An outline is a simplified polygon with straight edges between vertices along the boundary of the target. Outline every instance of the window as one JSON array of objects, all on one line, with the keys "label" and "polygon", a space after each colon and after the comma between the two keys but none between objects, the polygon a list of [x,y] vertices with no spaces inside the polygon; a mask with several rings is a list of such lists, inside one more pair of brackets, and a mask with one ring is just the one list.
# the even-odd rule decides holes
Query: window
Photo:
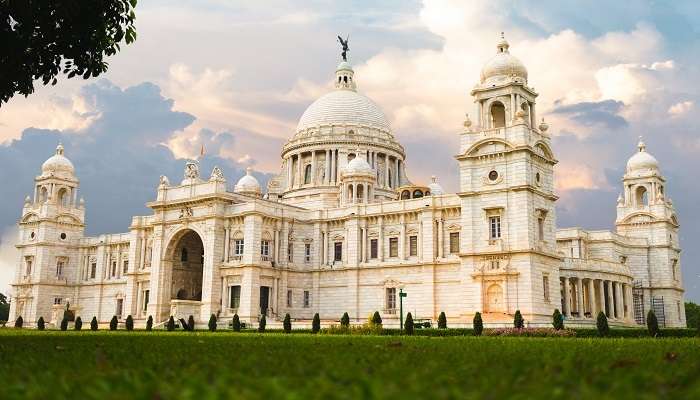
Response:
[{"label": "window", "polygon": [[54,299],[54,303],[52,304],[57,305],[63,304],[62,303],[62,298],[58,297],[55,297]]},{"label": "window", "polygon": [[292,290],[288,290],[287,293],[287,307],[292,307],[293,301],[292,294]]},{"label": "window", "polygon": [[182,248],[181,251],[181,262],[185,262],[188,261],[188,253],[186,248]]},{"label": "window", "polygon": [[500,239],[501,237],[501,220],[500,216],[493,216],[489,218],[489,237],[491,240]]},{"label": "window", "polygon": [[389,241],[389,257],[398,257],[398,238],[390,238]]},{"label": "window", "polygon": [[545,240],[544,233],[544,217],[539,217],[538,220],[538,239],[541,241]]},{"label": "window", "polygon": [[410,236],[409,239],[409,255],[412,256],[417,256],[418,245],[417,242],[417,236]]},{"label": "window", "polygon": [[371,239],[370,242],[370,258],[373,259],[377,259],[378,257],[378,240],[376,239]]},{"label": "window", "polygon": [[306,242],[305,247],[304,253],[305,257],[305,262],[307,263],[311,262],[311,244]]},{"label": "window", "polygon": [[58,262],[57,260],[56,271],[56,277],[60,279],[63,275],[64,261],[60,260]]},{"label": "window", "polygon": [[335,242],[334,245],[334,261],[342,261],[342,254],[343,246],[342,242]]},{"label": "window", "polygon": [[497,180],[499,176],[498,172],[494,170],[493,170],[489,172],[488,177],[491,182],[492,180],[492,182]]},{"label": "window", "polygon": [[229,306],[230,308],[235,309],[239,308],[240,302],[241,286],[239,285],[233,285],[235,286],[230,286],[229,293],[230,297]]},{"label": "window", "polygon": [[128,260],[127,260],[123,262],[123,273],[127,273],[128,271]]},{"label": "window", "polygon": [[116,306],[115,315],[119,318],[121,318],[123,310],[123,299],[117,299],[116,302]]},{"label": "window", "polygon": [[236,239],[234,242],[234,255],[238,256],[242,256],[244,251],[244,239]]},{"label": "window", "polygon": [[303,300],[303,304],[304,308],[306,308],[310,307],[310,292],[308,291],[304,291]]},{"label": "window", "polygon": [[672,261],[672,273],[673,279],[674,281],[678,280],[677,271],[677,264],[678,260],[674,259]]},{"label": "window", "polygon": [[549,302],[550,301],[549,290],[549,280],[548,275],[543,275],[543,288],[544,300],[545,302]]},{"label": "window", "polygon": [[491,270],[494,270],[499,269],[500,265],[500,262],[497,260],[492,260],[489,262],[489,266]]},{"label": "window", "polygon": [[91,264],[90,277],[91,279],[95,279],[96,275],[97,262],[92,262]]},{"label": "window", "polygon": [[386,288],[386,309],[389,310],[394,310],[396,307],[396,288]]},{"label": "window", "polygon": [[261,243],[261,252],[260,254],[264,257],[268,257],[270,253],[269,251],[270,247],[270,242],[267,240],[262,240]]},{"label": "window", "polygon": [[309,164],[305,166],[304,177],[304,184],[310,184],[311,182],[311,165]]},{"label": "window", "polygon": [[33,262],[31,257],[27,257],[25,260],[26,267],[25,270],[25,276],[30,276],[32,272],[32,264]]},{"label": "window", "polygon": [[293,244],[291,241],[288,245],[287,251],[288,257],[288,262],[293,262]]},{"label": "window", "polygon": [[143,305],[142,309],[144,312],[147,311],[147,308],[149,301],[150,294],[150,290],[144,290],[143,293]]},{"label": "window", "polygon": [[450,254],[455,254],[459,253],[459,249],[460,245],[459,241],[460,237],[460,233],[458,232],[450,232],[449,236]]},{"label": "window", "polygon": [[117,262],[115,261],[112,262],[111,275],[112,277],[116,276],[117,272]]}]

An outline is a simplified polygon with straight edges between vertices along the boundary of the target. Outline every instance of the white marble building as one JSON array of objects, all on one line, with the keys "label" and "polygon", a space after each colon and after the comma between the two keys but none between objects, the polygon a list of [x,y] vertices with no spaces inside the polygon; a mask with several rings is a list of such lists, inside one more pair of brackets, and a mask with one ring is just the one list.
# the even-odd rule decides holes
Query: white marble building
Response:
[{"label": "white marble building", "polygon": [[526,67],[510,53],[504,38],[497,44],[497,53],[483,68],[479,82],[472,90],[478,118],[464,121],[455,158],[460,168],[459,193],[445,193],[435,179],[428,185],[413,184],[408,178],[405,150],[395,137],[386,116],[374,102],[360,93],[351,64],[342,61],[335,72],[335,89],[312,103],[300,118],[296,131],[282,149],[282,171],[268,182],[266,194],[250,172],[230,188],[221,170],[216,167],[208,179],[200,176],[198,162],[188,162],[181,183],[162,178],[155,191],[151,215],[133,217],[129,232],[85,237],[84,201],[78,198],[79,176],[60,145],[35,180],[35,194],[26,198],[20,221],[19,258],[13,285],[11,319],[20,315],[31,325],[40,315],[56,324],[66,306],[86,322],[95,316],[102,322],[132,315],[139,326],[150,315],[159,324],[171,315],[187,318],[190,314],[203,324],[215,313],[223,325],[237,312],[242,320],[255,323],[264,312],[273,323],[288,313],[296,320],[307,321],[317,312],[325,323],[334,323],[347,311],[353,321],[361,322],[377,309],[387,325],[398,325],[399,291],[405,291],[404,312],[412,311],[414,318],[434,321],[443,310],[450,326],[469,326],[475,312],[482,311],[486,325],[510,324],[518,308],[530,326],[550,325],[553,309],[564,310],[568,324],[591,325],[600,309],[617,325],[641,324],[651,306],[665,326],[685,326],[677,219],[657,162],[640,141],[638,151],[629,159],[618,204],[614,232],[556,228],[554,177],[555,157],[545,122],[537,123],[535,91],[529,86]]}]

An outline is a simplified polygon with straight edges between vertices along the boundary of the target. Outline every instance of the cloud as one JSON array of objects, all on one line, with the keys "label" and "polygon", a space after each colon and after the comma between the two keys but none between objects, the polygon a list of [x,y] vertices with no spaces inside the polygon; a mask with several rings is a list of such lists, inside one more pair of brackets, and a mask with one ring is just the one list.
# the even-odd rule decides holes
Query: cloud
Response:
[{"label": "cloud", "polygon": [[625,107],[622,102],[611,100],[607,100],[599,102],[585,102],[568,105],[563,105],[553,109],[551,114],[563,114],[568,118],[584,126],[588,126],[601,125],[610,129],[615,129],[625,127],[628,125],[627,121],[618,114]]},{"label": "cloud", "polygon": [[17,226],[9,226],[0,232],[0,293],[8,294],[10,290],[10,282],[12,282],[19,259],[19,251],[15,246],[19,233]]},{"label": "cloud", "polygon": [[667,113],[673,117],[678,117],[683,115],[691,111],[694,107],[694,101],[683,101],[677,103],[670,106]]}]

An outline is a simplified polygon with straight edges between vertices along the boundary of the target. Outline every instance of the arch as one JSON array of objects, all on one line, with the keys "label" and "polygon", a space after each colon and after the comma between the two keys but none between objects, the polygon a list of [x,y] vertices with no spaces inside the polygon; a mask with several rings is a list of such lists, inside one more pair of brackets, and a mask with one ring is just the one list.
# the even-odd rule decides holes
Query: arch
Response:
[{"label": "arch", "polygon": [[310,184],[311,182],[311,164],[307,164],[304,168],[304,184]]},{"label": "arch", "polygon": [[357,201],[358,203],[362,203],[364,200],[364,185],[360,184],[357,184],[356,191]]},{"label": "arch", "polygon": [[203,278],[204,256],[204,246],[200,234],[194,230],[189,228],[180,230],[173,235],[169,242],[163,262],[165,270],[165,288],[170,287],[170,293],[169,298],[173,300],[188,300],[201,301]]},{"label": "arch", "polygon": [[349,162],[353,160],[355,157],[356,159],[356,154],[354,153],[349,153],[347,157],[347,161]]},{"label": "arch", "polygon": [[67,207],[69,204],[70,196],[67,188],[63,187],[64,188],[60,188],[57,194],[57,199],[58,205],[62,206],[63,207]]},{"label": "arch", "polygon": [[635,190],[635,204],[639,207],[649,205],[649,201],[647,188],[643,185],[639,185]]},{"label": "arch", "polygon": [[464,154],[466,156],[472,156],[476,155],[483,146],[491,144],[501,144],[506,152],[510,151],[515,147],[507,141],[497,138],[487,138],[489,139],[484,139],[477,142],[472,145]]},{"label": "arch", "polygon": [[499,101],[494,101],[490,106],[491,128],[498,128],[505,127],[505,108],[504,104]]},{"label": "arch", "polygon": [[554,161],[554,154],[550,146],[548,145],[543,141],[537,141],[534,146],[535,150],[539,155]]},{"label": "arch", "polygon": [[422,198],[423,196],[423,192],[421,190],[417,189],[418,190],[414,190],[413,194],[413,198]]},{"label": "arch", "polygon": [[406,190],[403,190],[401,194],[401,200],[410,199],[410,191]]},{"label": "arch", "polygon": [[487,312],[493,313],[494,312],[504,312],[503,293],[502,287],[498,284],[493,284],[488,287],[486,294],[486,306]]},{"label": "arch", "polygon": [[354,185],[350,184],[348,186],[348,202],[351,203],[353,202],[354,194],[353,190],[353,186]]}]

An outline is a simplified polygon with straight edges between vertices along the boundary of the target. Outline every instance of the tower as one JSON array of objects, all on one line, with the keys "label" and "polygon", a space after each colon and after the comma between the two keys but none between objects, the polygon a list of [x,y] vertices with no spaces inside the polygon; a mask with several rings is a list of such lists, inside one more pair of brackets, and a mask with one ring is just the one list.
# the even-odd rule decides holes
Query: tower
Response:
[{"label": "tower", "polygon": [[480,81],[471,92],[477,107],[477,126],[473,128],[468,116],[460,141],[460,154],[456,157],[460,166],[460,191],[462,220],[461,249],[462,268],[468,282],[466,310],[483,311],[485,320],[492,322],[512,321],[512,316],[517,309],[531,322],[550,321],[553,310],[560,305],[559,268],[562,260],[555,252],[555,203],[553,167],[557,162],[552,152],[546,122],[535,127],[535,107],[537,94],[528,84],[527,70],[519,60],[509,53],[509,43],[501,36],[496,55],[482,68]]},{"label": "tower", "polygon": [[13,300],[9,318],[16,319],[20,314],[27,323],[34,323],[39,316],[43,316],[46,320],[53,319],[54,309],[64,309],[73,296],[73,289],[69,285],[76,283],[80,278],[78,242],[84,233],[84,202],[77,197],[79,183],[72,163],[64,154],[64,146],[59,143],[53,156],[43,163],[41,174],[36,177],[33,198],[27,195],[19,224],[19,242],[17,246],[21,257],[17,269],[13,287]]},{"label": "tower", "polygon": [[640,240],[644,247],[623,260],[629,267],[635,278],[634,303],[636,316],[638,321],[645,316],[651,306],[659,318],[663,318],[666,325],[685,326],[682,280],[680,267],[679,224],[672,201],[667,195],[665,189],[666,180],[661,173],[658,161],[646,150],[646,146],[640,137],[636,153],[628,160],[623,178],[623,193],[618,197],[616,226],[617,234]]}]

